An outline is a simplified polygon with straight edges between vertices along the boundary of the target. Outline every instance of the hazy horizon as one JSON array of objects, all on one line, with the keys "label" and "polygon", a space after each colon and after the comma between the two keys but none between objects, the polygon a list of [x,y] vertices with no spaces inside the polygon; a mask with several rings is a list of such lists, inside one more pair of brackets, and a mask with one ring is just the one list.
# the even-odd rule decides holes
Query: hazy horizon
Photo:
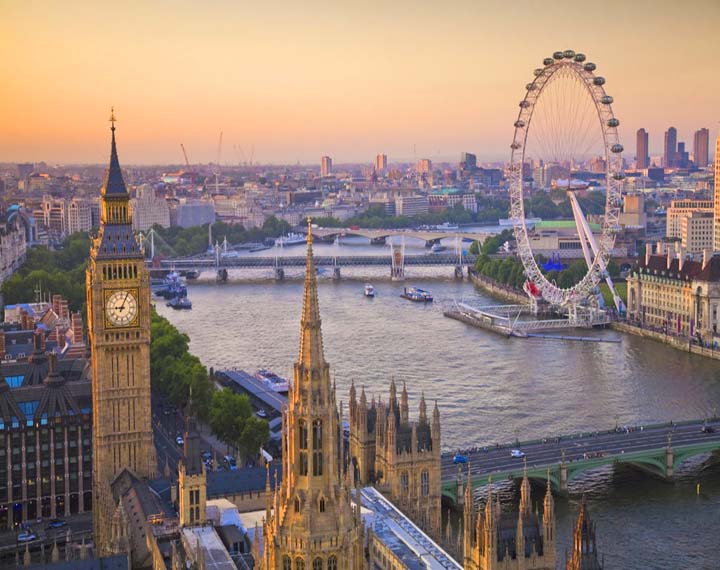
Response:
[{"label": "hazy horizon", "polygon": [[606,79],[628,161],[635,155],[635,131],[642,126],[650,132],[650,155],[661,155],[664,130],[673,125],[692,154],[694,130],[707,127],[712,141],[718,133],[717,94],[720,90],[711,42],[720,21],[720,3],[713,0],[623,2],[616,0],[565,9],[567,2],[455,1],[440,9],[432,2],[367,2],[360,7],[318,2],[243,5],[225,0],[197,3],[130,3],[111,8],[84,0],[67,5],[50,2],[17,3],[1,0],[0,49],[11,56],[0,59],[4,84],[0,96],[0,160],[6,162],[44,161],[49,164],[105,164],[109,152],[109,106],[116,107],[120,158],[124,165],[184,165],[180,142],[186,146],[191,165],[216,161],[219,131],[224,131],[221,165],[252,161],[272,165],[318,164],[322,154],[330,155],[336,163],[370,163],[378,152],[387,154],[390,162],[410,162],[419,157],[456,163],[462,151],[474,152],[480,162],[508,161],[518,104],[542,59],[563,48],[584,52]]}]

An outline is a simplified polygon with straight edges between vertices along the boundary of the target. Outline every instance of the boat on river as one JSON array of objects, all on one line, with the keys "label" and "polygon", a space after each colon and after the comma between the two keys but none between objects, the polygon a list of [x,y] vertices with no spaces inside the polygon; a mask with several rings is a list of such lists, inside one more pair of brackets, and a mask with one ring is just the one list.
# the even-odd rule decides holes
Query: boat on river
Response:
[{"label": "boat on river", "polygon": [[433,301],[433,297],[430,292],[420,288],[412,287],[406,287],[401,295],[401,297],[414,302],[420,302],[427,303]]},{"label": "boat on river", "polygon": [[372,284],[366,284],[364,290],[364,295],[367,297],[372,298],[376,295],[375,290]]},{"label": "boat on river", "polygon": [[288,380],[285,378],[267,369],[259,369],[254,376],[256,379],[260,380],[272,391],[282,394],[287,394],[289,387]]},{"label": "boat on river", "polygon": [[282,236],[276,240],[275,245],[279,247],[283,246],[282,247],[294,245],[305,244],[307,239],[304,234],[294,233],[290,233],[286,236]]},{"label": "boat on river", "polygon": [[184,297],[176,296],[170,300],[167,304],[167,306],[172,308],[176,310],[188,310],[192,309],[192,303],[185,295]]}]

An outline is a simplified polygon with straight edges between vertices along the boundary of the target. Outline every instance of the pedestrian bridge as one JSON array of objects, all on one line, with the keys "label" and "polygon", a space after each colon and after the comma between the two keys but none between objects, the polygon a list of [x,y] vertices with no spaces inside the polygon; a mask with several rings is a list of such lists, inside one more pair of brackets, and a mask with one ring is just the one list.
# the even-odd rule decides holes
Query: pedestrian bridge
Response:
[{"label": "pedestrian bridge", "polygon": [[[660,478],[671,479],[679,466],[687,459],[704,454],[720,452],[720,420],[716,417],[711,420],[697,420],[577,434],[559,437],[478,448],[459,453],[467,457],[467,464],[454,464],[454,454],[444,454],[442,458],[442,494],[453,503],[459,504],[463,498],[463,490],[469,475],[470,481],[474,488],[487,484],[491,476],[493,481],[512,480],[522,477],[525,464],[530,478],[549,480],[557,491],[567,492],[568,483],[584,472],[609,465],[628,464]],[[521,451],[526,455],[522,458],[510,456],[513,448]]]}]

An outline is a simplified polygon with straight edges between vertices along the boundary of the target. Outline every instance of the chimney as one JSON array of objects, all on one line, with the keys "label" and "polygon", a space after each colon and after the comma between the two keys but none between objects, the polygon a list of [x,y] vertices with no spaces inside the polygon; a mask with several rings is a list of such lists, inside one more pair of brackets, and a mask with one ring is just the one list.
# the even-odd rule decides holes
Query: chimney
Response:
[{"label": "chimney", "polygon": [[703,259],[702,270],[704,270],[710,261],[713,255],[712,250],[705,248],[703,251]]},{"label": "chimney", "polygon": [[684,265],[685,259],[685,251],[683,247],[679,246],[678,258],[679,260],[679,271],[682,271]]},{"label": "chimney", "polygon": [[76,312],[71,314],[71,324],[73,336],[73,344],[78,345],[83,343],[83,325],[82,316],[80,312]]},{"label": "chimney", "polygon": [[665,245],[660,239],[657,243],[656,249],[656,253],[660,255],[664,254],[666,251]]},{"label": "chimney", "polygon": [[61,312],[60,306],[62,298],[60,294],[56,294],[52,296],[52,308],[55,313],[59,318],[60,316],[60,310]]},{"label": "chimney", "polygon": [[651,243],[647,243],[645,247],[645,267],[649,266],[650,260],[652,253],[652,245]]},{"label": "chimney", "polygon": [[666,268],[670,269],[674,255],[669,247],[666,254],[666,261],[667,259]]}]

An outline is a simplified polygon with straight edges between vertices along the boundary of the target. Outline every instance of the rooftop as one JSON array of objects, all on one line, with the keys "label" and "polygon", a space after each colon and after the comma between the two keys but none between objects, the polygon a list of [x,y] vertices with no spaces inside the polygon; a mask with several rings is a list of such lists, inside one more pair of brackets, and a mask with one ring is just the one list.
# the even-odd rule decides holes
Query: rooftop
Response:
[{"label": "rooftop", "polygon": [[199,566],[208,570],[236,570],[236,566],[219,536],[214,528],[210,526],[182,528],[183,541],[189,548],[186,547],[186,552],[191,551],[198,557],[198,551],[202,553],[204,564]]}]

